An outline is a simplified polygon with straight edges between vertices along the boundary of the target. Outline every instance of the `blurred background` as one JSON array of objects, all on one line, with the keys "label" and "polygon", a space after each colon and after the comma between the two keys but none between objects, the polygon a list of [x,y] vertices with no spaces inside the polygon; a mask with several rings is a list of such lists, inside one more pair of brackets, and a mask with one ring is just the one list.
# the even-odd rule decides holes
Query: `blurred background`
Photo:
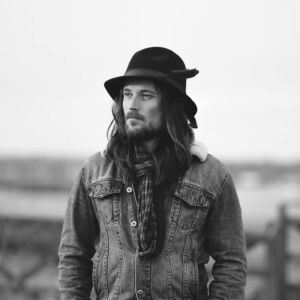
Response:
[{"label": "blurred background", "polygon": [[227,166],[234,178],[242,207],[248,250],[249,272],[245,299],[267,299],[278,300],[299,299],[300,291],[300,134],[300,38],[300,2],[296,0],[284,1],[271,0],[183,1],[173,0],[131,1],[31,1],[1,0],[0,5],[0,188],[0,298],[5,300],[18,299],[59,299],[57,288],[57,251],[68,194],[84,160],[107,145],[106,131],[111,119],[111,100],[103,86],[104,81],[123,74],[132,55],[145,47],[160,46],[171,49],[181,56],[188,68],[196,68],[201,72],[195,78],[188,80],[187,93],[198,105],[196,138],[206,144],[210,153],[218,158]]}]

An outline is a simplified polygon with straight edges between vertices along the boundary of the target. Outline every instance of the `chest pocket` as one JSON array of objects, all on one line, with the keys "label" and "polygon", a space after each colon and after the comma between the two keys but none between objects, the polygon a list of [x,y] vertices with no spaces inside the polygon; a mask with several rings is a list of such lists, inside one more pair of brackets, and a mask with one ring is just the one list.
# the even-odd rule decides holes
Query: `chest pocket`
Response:
[{"label": "chest pocket", "polygon": [[108,179],[109,180],[104,180],[96,183],[92,185],[89,194],[93,202],[97,215],[99,215],[101,221],[102,220],[109,225],[112,221],[117,222],[119,218],[120,212],[120,202],[122,187],[122,183],[114,180]]},{"label": "chest pocket", "polygon": [[176,196],[175,203],[175,213],[173,213],[173,221],[175,221],[182,230],[186,230],[190,229],[193,225],[197,223],[199,219],[204,219],[207,213],[209,206],[209,199],[205,195],[204,191],[185,184],[179,184],[175,190],[174,195]]}]

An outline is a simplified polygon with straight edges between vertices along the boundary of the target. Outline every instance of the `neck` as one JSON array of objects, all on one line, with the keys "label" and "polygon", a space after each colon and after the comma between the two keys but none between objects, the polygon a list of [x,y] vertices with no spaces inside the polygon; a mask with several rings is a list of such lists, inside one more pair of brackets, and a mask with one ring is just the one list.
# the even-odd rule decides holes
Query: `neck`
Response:
[{"label": "neck", "polygon": [[158,143],[158,139],[156,138],[151,140],[142,141],[142,144],[145,149],[148,153],[151,153],[154,149]]}]

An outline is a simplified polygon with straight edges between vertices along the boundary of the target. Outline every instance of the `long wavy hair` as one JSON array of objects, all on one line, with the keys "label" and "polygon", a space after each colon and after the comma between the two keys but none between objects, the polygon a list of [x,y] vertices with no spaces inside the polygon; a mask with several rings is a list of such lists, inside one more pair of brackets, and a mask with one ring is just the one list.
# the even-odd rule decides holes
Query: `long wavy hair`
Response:
[{"label": "long wavy hair", "polygon": [[[155,185],[163,183],[172,185],[176,183],[181,176],[187,171],[190,166],[192,158],[190,151],[191,144],[193,143],[194,135],[192,129],[187,122],[187,118],[184,112],[184,99],[162,84],[154,81],[155,86],[161,98],[161,108],[163,113],[165,124],[165,132],[159,138],[158,144],[151,154],[155,162]],[[114,102],[112,109],[113,119],[107,131],[107,135],[109,140],[107,148],[107,156],[114,162],[121,177],[125,179],[125,173],[127,178],[134,178],[135,174],[134,168],[133,157],[134,150],[133,141],[128,139],[126,132],[124,111],[122,106],[123,98],[123,89],[121,89]]]}]

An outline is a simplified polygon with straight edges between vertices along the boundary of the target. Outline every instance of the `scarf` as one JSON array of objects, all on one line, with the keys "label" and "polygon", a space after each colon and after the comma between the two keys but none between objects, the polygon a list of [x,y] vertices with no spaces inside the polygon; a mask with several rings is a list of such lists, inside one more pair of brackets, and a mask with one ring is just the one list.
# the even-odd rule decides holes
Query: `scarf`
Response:
[{"label": "scarf", "polygon": [[163,190],[162,185],[154,186],[154,175],[155,163],[151,155],[149,155],[141,145],[136,143],[134,146],[136,162],[135,166],[136,176],[138,179],[138,188],[137,211],[139,238],[139,257],[142,259],[149,259],[158,255],[162,249],[165,233]]}]

